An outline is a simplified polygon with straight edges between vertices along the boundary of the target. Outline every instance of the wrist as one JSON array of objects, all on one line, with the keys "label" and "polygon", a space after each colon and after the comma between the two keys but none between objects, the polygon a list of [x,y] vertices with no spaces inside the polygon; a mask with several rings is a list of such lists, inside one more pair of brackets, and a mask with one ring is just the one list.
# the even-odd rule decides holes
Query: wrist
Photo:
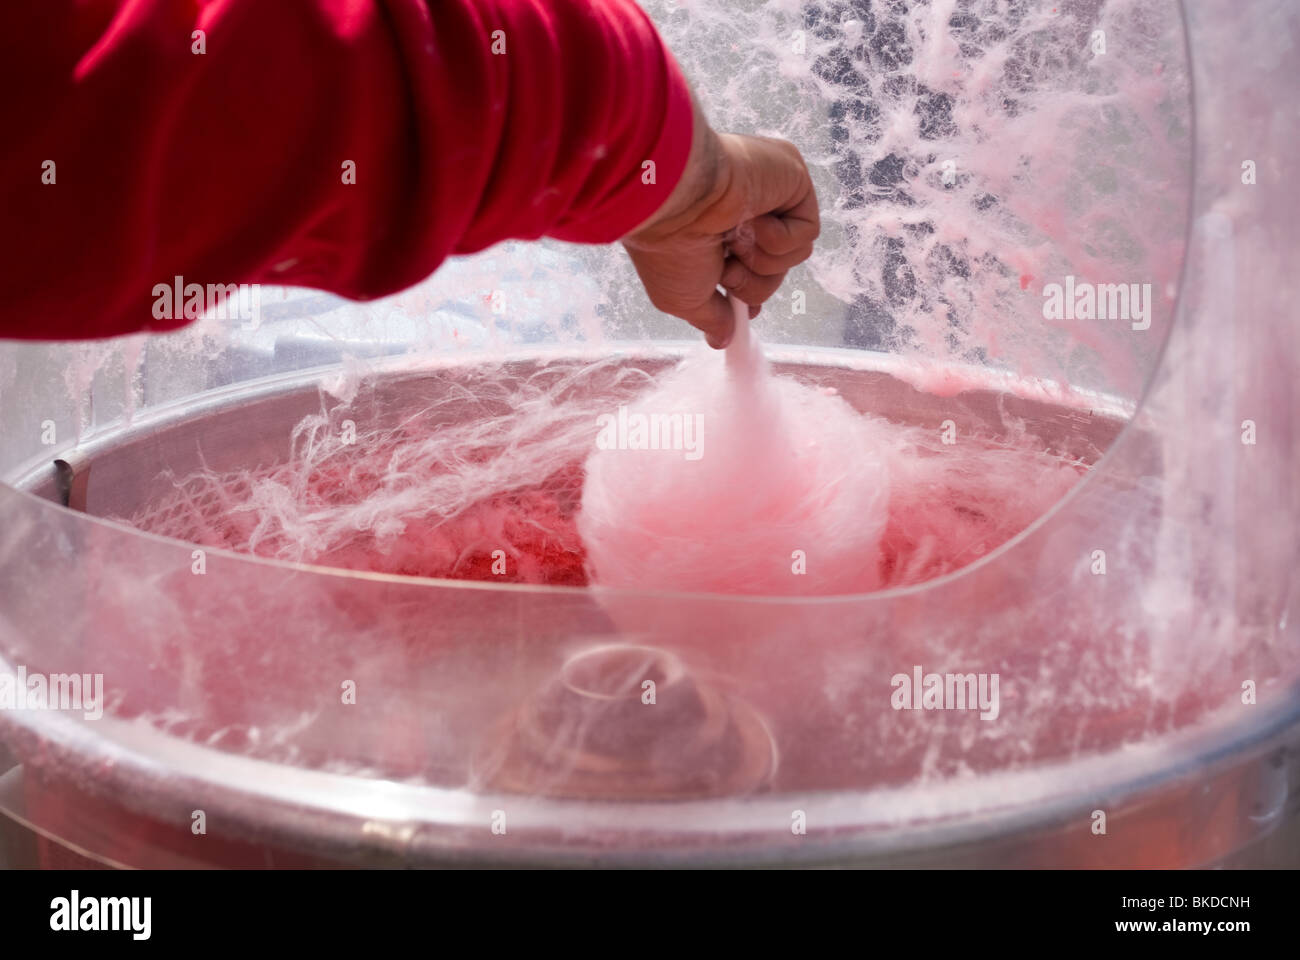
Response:
[{"label": "wrist", "polygon": [[622,238],[622,244],[633,248],[654,242],[655,238],[672,233],[694,220],[725,193],[727,178],[727,157],[719,135],[712,129],[692,91],[693,117],[692,144],[687,163],[677,184],[663,205],[645,221]]}]

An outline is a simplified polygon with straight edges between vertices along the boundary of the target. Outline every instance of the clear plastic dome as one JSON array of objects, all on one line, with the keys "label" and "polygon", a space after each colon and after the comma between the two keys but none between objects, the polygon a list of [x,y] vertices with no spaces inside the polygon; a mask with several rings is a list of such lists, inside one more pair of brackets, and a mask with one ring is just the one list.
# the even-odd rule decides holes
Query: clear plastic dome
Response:
[{"label": "clear plastic dome", "polygon": [[[93,710],[1,710],[0,804],[21,863],[96,861],[129,866],[492,863],[822,863],[1173,866],[1262,861],[1294,849],[1300,826],[1286,808],[1300,731],[1296,586],[1297,357],[1295,189],[1281,165],[1300,145],[1281,108],[1297,77],[1300,15],[1283,2],[1243,19],[1230,3],[945,1],[913,5],[834,0],[646,2],[718,127],[790,138],[804,150],[822,201],[824,241],[755,322],[778,373],[836,391],[855,407],[892,422],[1069,458],[1081,468],[1060,490],[1024,489],[1025,521],[933,578],[867,594],[808,598],[613,591],[584,583],[579,547],[549,541],[520,583],[465,578],[466,540],[444,576],[415,575],[424,541],[348,514],[389,567],[364,569],[297,504],[276,501],[306,458],[335,453],[348,423],[364,443],[399,443],[408,431],[552,444],[528,469],[554,468],[547,509],[572,507],[565,457],[590,440],[566,430],[598,400],[635,390],[687,350],[680,322],[653,313],[620,249],[513,243],[452,263],[410,292],[363,306],[305,290],[264,291],[259,323],[209,319],[177,334],[85,344],[0,344],[0,673],[103,676],[102,717]],[[998,677],[996,710],[897,709],[897,677]],[[439,524],[474,508],[477,487],[449,486]],[[1092,829],[1097,809],[1125,842],[1099,846]],[[191,834],[193,811],[205,811],[209,837]]]}]

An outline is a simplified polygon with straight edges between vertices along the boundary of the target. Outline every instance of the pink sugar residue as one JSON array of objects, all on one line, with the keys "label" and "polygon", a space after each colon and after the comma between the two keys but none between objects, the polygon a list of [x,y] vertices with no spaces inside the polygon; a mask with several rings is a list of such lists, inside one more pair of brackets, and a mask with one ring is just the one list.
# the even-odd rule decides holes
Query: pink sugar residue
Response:
[{"label": "pink sugar residue", "polygon": [[[300,550],[283,524],[268,520],[252,491],[260,484],[285,483],[290,473],[300,485],[298,505],[306,512],[328,512],[333,505],[361,503],[382,493],[383,472],[398,450],[357,444],[350,455],[309,470],[303,480],[292,463],[247,474],[196,475],[180,482],[166,495],[138,512],[130,521],[142,529],[194,543],[360,571],[486,582],[581,586],[588,584],[587,553],[577,527],[585,469],[580,457],[535,485],[488,494],[450,518],[427,512],[411,512],[397,527],[357,530],[318,549]],[[968,439],[955,446],[925,443],[920,433],[897,427],[908,440],[894,459],[886,523],[874,552],[859,559],[864,566],[873,565],[879,589],[923,582],[970,564],[1013,537],[1064,495],[1086,468],[1081,465],[995,441]],[[499,559],[498,550],[505,553],[504,574]]]},{"label": "pink sugar residue", "polygon": [[[126,521],[156,534],[269,558],[378,573],[492,582],[783,596],[856,594],[919,583],[972,563],[1012,538],[1058,501],[1088,468],[1045,450],[1013,421],[1004,437],[983,436],[965,422],[959,437],[933,426],[908,425],[861,413],[839,396],[772,373],[739,305],[737,316],[746,330],[724,354],[702,349],[671,369],[655,373],[617,360],[464,371],[450,384],[421,383],[411,406],[359,397],[303,419],[293,428],[285,461],[222,472],[204,470],[176,479]],[[606,443],[600,424],[627,410],[680,416],[699,425],[697,452]]]}]

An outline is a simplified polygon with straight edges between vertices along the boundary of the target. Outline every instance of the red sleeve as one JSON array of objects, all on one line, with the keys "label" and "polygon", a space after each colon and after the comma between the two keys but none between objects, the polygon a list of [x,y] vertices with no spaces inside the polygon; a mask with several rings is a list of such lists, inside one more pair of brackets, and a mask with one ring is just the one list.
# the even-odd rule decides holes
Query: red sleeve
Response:
[{"label": "red sleeve", "polygon": [[[198,284],[270,283],[312,286],[360,300],[393,293],[426,277],[450,254],[477,251],[505,239],[550,236],[581,243],[614,241],[656,211],[679,179],[690,149],[692,114],[687,83],[647,17],[632,0],[43,0],[4,4],[0,19],[0,176],[4,229],[0,236],[0,337],[81,338],[181,326],[186,319],[156,319],[154,286],[180,277]],[[642,174],[648,160],[654,163],[654,183]],[[345,183],[347,164],[355,164],[355,183]]]}]

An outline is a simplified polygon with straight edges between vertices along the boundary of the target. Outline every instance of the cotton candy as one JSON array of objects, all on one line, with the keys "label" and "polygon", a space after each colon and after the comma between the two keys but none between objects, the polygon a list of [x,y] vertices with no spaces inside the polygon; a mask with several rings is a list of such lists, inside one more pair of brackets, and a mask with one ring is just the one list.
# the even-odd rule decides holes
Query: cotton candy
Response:
[{"label": "cotton candy", "polygon": [[675,417],[704,426],[696,459],[673,444],[660,442],[658,449],[642,449],[634,442],[598,450],[587,460],[578,529],[586,548],[590,580],[602,586],[740,594],[781,595],[831,594],[868,591],[879,586],[879,545],[889,517],[888,440],[882,425],[859,414],[838,396],[772,374],[749,327],[745,305],[736,303],[737,333],[724,355],[712,350],[689,358],[636,405],[626,418]]},{"label": "cotton candy", "polygon": [[[429,378],[427,403],[413,402],[391,420],[375,419],[371,393],[303,419],[290,433],[286,460],[245,463],[227,472],[200,470],[182,477],[123,521],[158,535],[285,560],[385,573],[506,583],[622,586],[783,596],[863,592],[912,585],[955,571],[994,550],[1042,515],[1077,482],[1087,465],[1047,450],[1012,419],[999,437],[982,434],[958,414],[960,440],[951,444],[938,419],[909,423],[858,413],[836,395],[772,374],[741,316],[741,332],[725,355],[704,349],[670,372],[652,373],[617,356],[518,368],[488,363]],[[655,436],[638,417],[655,412],[677,418]],[[358,426],[352,442],[340,428],[349,419]]]}]

